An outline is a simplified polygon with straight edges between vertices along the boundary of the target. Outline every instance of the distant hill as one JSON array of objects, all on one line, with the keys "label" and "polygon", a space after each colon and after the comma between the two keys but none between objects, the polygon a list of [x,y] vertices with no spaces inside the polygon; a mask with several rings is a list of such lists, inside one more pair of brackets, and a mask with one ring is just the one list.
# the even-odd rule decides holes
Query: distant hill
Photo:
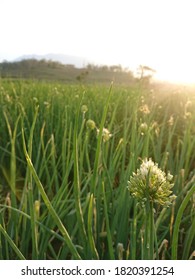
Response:
[{"label": "distant hill", "polygon": [[51,60],[46,60],[44,55],[44,60],[40,55],[38,59],[27,59],[21,58],[14,62],[4,62],[0,63],[0,78],[29,79],[33,79],[55,81],[69,82],[73,83],[77,82],[86,83],[106,83],[110,84],[111,80],[117,83],[130,84],[134,83],[136,79],[131,72],[124,69],[119,65],[107,66],[99,66],[91,64],[86,65],[85,67],[79,68],[72,64],[72,59],[70,64],[63,64],[60,62]]},{"label": "distant hill", "polygon": [[16,62],[24,60],[29,60],[33,59],[40,60],[45,60],[50,61],[59,62],[62,64],[71,64],[78,68],[81,68],[90,63],[87,59],[83,57],[79,57],[75,56],[60,54],[50,53],[48,54],[42,55],[38,55],[34,54],[26,55],[19,57],[14,60]]}]

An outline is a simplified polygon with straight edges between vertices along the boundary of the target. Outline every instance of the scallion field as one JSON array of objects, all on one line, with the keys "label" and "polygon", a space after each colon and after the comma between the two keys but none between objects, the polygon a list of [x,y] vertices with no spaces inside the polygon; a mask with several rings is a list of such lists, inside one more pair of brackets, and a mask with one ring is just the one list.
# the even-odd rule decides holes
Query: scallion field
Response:
[{"label": "scallion field", "polygon": [[179,91],[154,89],[150,86],[145,87],[138,83],[131,86],[109,84],[111,85],[70,84],[24,80],[17,80],[0,79],[0,259],[57,260],[81,259],[86,260],[130,260],[152,259],[167,260],[182,259],[187,260],[195,258],[195,93],[189,92],[183,88]]}]

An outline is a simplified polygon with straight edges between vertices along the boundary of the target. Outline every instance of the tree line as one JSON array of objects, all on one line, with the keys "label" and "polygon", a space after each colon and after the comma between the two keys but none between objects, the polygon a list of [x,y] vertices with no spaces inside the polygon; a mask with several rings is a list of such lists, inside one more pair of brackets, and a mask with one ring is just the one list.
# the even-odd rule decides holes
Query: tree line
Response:
[{"label": "tree line", "polygon": [[[120,65],[102,65],[88,64],[82,68],[78,68],[72,64],[63,64],[57,61],[46,60],[44,59],[40,60],[32,59],[27,59],[19,61],[11,62],[3,61],[0,65],[0,78],[15,78],[47,80],[54,80],[58,81],[71,82],[75,81],[80,82],[109,82],[113,80],[117,83],[125,83],[130,84],[140,79],[149,81],[151,77],[152,69],[146,66],[140,66],[138,69],[138,77],[133,72],[126,68],[124,68]],[[146,75],[143,74],[145,70],[149,71],[150,73]]]}]

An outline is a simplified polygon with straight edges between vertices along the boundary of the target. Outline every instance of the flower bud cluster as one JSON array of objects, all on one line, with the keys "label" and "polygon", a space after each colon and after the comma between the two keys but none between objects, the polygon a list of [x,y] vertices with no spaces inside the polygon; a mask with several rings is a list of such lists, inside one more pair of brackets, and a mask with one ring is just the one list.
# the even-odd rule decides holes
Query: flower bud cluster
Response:
[{"label": "flower bud cluster", "polygon": [[87,119],[86,125],[88,129],[93,130],[96,128],[96,125],[94,121],[90,119],[88,121]]}]

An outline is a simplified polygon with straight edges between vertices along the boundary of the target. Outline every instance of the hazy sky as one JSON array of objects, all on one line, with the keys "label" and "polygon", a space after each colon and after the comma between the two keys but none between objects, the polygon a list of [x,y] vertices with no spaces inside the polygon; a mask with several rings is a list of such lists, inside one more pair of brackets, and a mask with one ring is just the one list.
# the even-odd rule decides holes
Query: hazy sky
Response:
[{"label": "hazy sky", "polygon": [[195,0],[0,0],[0,60],[6,59],[9,60],[25,54],[36,54],[59,53],[74,55],[85,57],[97,63],[119,64],[129,67],[135,67],[140,64],[147,65],[157,70],[157,75],[163,79],[185,82],[195,82],[195,73],[194,69],[195,63],[195,18],[194,14],[195,8]]}]

